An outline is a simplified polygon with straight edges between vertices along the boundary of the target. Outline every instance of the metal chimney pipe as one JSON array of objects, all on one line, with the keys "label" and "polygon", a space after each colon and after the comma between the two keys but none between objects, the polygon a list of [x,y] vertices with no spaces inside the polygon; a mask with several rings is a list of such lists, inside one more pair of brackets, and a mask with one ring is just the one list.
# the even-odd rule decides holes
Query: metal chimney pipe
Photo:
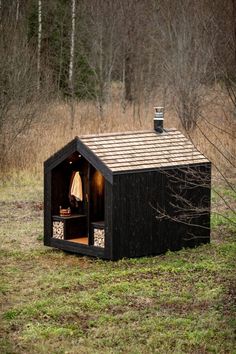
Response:
[{"label": "metal chimney pipe", "polygon": [[154,119],[154,128],[156,132],[161,133],[163,132],[163,128],[164,114],[164,107],[154,107],[155,112]]}]

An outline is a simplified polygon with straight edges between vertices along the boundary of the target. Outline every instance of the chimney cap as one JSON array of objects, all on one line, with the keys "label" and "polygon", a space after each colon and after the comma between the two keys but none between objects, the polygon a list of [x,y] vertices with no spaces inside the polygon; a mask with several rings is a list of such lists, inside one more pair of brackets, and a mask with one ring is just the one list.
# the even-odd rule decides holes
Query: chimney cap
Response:
[{"label": "chimney cap", "polygon": [[154,109],[155,109],[154,120],[154,130],[159,133],[162,133],[163,131],[164,112],[164,107],[162,106],[155,106]]},{"label": "chimney cap", "polygon": [[155,117],[163,117],[164,119],[164,107],[162,106],[156,106],[154,107],[155,113]]},{"label": "chimney cap", "polygon": [[164,118],[164,107],[162,106],[156,106],[154,107],[155,111],[154,120],[163,120]]}]

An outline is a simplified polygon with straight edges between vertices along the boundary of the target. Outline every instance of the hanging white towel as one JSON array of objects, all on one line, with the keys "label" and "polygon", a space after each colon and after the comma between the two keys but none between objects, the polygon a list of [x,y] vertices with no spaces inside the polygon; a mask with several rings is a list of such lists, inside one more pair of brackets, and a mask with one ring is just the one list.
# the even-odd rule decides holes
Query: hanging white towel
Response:
[{"label": "hanging white towel", "polygon": [[76,200],[78,201],[82,201],[83,199],[82,181],[80,176],[79,172],[76,172],[75,174],[71,185],[71,189],[70,194],[75,197]]}]

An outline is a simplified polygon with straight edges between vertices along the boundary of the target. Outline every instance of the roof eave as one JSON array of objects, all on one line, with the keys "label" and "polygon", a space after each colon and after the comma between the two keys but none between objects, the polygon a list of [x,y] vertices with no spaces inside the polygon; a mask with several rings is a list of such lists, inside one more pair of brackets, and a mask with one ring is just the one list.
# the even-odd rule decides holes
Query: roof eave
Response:
[{"label": "roof eave", "polygon": [[195,163],[189,163],[183,164],[177,165],[179,164],[167,166],[162,166],[149,168],[137,169],[128,170],[112,171],[112,172],[114,176],[123,174],[138,173],[147,172],[151,172],[161,170],[167,170],[179,168],[194,167],[205,165],[210,165],[211,167],[211,163],[210,161],[206,159],[208,161],[204,161]]},{"label": "roof eave", "polygon": [[112,185],[113,181],[113,174],[111,170],[107,167],[107,165],[102,162],[100,158],[96,156],[93,151],[76,136],[73,140],[72,140],[66,145],[51,156],[44,162],[44,168],[47,170],[51,170],[61,163],[62,162],[70,155],[77,151],[85,158],[97,169],[103,174],[104,178],[108,180]]},{"label": "roof eave", "polygon": [[76,137],[63,147],[57,151],[52,155],[45,161],[44,162],[44,167],[47,169],[51,169],[55,167],[63,161],[68,155],[74,153],[72,152],[76,151],[77,145],[77,137]]},{"label": "roof eave", "polygon": [[77,137],[76,138],[77,149],[84,157],[89,162],[98,170],[103,174],[104,178],[110,182],[112,185],[113,183],[113,173],[108,167],[92,150],[84,143]]}]

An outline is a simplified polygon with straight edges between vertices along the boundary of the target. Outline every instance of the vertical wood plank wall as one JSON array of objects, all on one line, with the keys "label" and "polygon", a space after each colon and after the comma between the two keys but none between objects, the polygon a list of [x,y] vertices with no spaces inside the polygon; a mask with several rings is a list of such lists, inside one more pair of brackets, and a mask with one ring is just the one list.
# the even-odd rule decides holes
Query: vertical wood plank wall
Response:
[{"label": "vertical wood plank wall", "polygon": [[[172,221],[171,218],[176,216],[175,206],[176,200],[175,194],[179,193],[179,183],[177,176],[185,183],[186,175],[186,170],[174,167],[175,174],[174,178],[171,169],[155,171],[124,174],[114,175],[113,180],[113,236],[112,247],[114,259],[125,257],[134,257],[164,253],[168,250],[177,250],[183,247],[191,247],[204,242],[209,242],[210,234],[210,185],[206,185],[202,186],[196,178],[194,188],[189,188],[185,194],[185,198],[197,207],[200,199],[205,212],[201,213],[196,209],[195,214],[190,223]],[[210,164],[205,164],[201,166],[190,167],[197,175],[201,172],[208,176],[210,181]],[[155,209],[158,206],[165,210],[170,217],[170,219],[158,219]],[[196,223],[199,227],[191,226]],[[202,225],[209,228],[201,228]],[[172,182],[175,177],[175,183]]]},{"label": "vertical wood plank wall", "polygon": [[45,169],[44,176],[44,245],[49,246],[50,246],[52,228],[51,213],[51,171],[49,171]]},{"label": "vertical wood plank wall", "polygon": [[105,179],[105,258],[112,259],[113,259],[112,251],[113,249],[112,244],[115,236],[113,232],[113,185]]}]

